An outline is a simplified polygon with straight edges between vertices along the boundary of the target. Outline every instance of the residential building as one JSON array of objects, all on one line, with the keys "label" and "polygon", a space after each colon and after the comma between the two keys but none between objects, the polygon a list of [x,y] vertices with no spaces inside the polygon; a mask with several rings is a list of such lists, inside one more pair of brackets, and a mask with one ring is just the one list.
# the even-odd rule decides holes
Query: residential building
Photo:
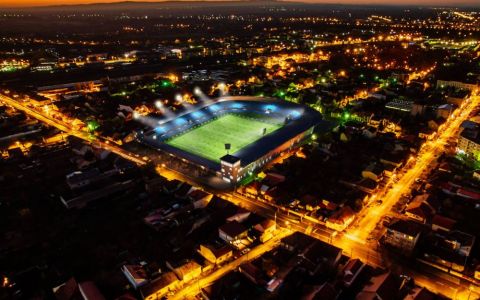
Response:
[{"label": "residential building", "polygon": [[437,80],[437,88],[453,87],[459,89],[463,89],[473,91],[479,88],[478,84],[472,83],[463,82],[450,80]]},{"label": "residential building", "polygon": [[362,177],[365,178],[373,180],[377,182],[381,181],[383,178],[384,173],[383,175],[384,170],[381,164],[373,163],[371,163],[366,169],[362,171]]},{"label": "residential building", "polygon": [[326,222],[326,226],[333,229],[337,231],[342,231],[346,228],[354,221],[355,217],[355,212],[350,208],[351,207],[347,205],[342,207],[329,218]]},{"label": "residential building", "polygon": [[475,157],[479,154],[480,150],[480,134],[479,136],[480,131],[476,130],[472,130],[464,129],[458,138],[458,142],[457,146],[458,150],[464,153],[469,156],[474,157]]},{"label": "residential building", "polygon": [[177,277],[185,283],[190,281],[198,277],[202,272],[202,267],[196,262],[192,260],[178,267],[173,269],[173,271],[177,276]]},{"label": "residential building", "polygon": [[202,244],[199,248],[198,253],[203,257],[210,263],[218,265],[228,260],[233,256],[233,252],[231,248],[227,246],[217,247]]},{"label": "residential building", "polygon": [[405,211],[405,215],[410,218],[424,224],[431,221],[432,217],[436,212],[435,208],[432,207],[428,201],[429,194],[423,194],[421,195],[417,195],[413,200],[407,207]]},{"label": "residential building", "polygon": [[179,280],[174,272],[166,272],[150,282],[150,283],[140,287],[140,291],[143,299],[148,300],[159,300],[163,299],[169,292],[173,292],[179,285]]},{"label": "residential building", "polygon": [[235,220],[234,221],[228,222],[223,225],[219,227],[218,232],[219,230],[219,237],[226,242],[229,243],[233,242],[247,236],[247,228],[245,228],[242,224]]},{"label": "residential building", "polygon": [[342,271],[343,278],[343,282],[346,287],[350,287],[354,282],[363,269],[364,269],[365,265],[361,260],[357,259],[350,259],[345,266]]},{"label": "residential building", "polygon": [[130,282],[135,289],[136,289],[148,283],[148,276],[146,271],[143,266],[139,265],[123,265],[121,269],[124,274],[129,282]]},{"label": "residential building", "polygon": [[407,254],[411,254],[415,247],[419,239],[420,235],[422,231],[421,225],[413,221],[409,220],[404,220],[400,219],[391,223],[387,226],[387,230],[384,236],[384,240],[386,244],[398,249]]},{"label": "residential building", "polygon": [[364,287],[360,293],[356,295],[356,300],[385,300],[396,299],[398,296],[401,284],[401,279],[389,272],[374,276],[370,280]]},{"label": "residential building", "polygon": [[265,219],[265,220],[258,224],[254,226],[254,229],[260,233],[260,237],[259,240],[263,243],[269,240],[274,236],[276,229],[276,222],[269,219]]},{"label": "residential building", "polygon": [[53,288],[53,292],[57,300],[105,300],[105,298],[92,281],[81,282],[79,283],[72,277],[64,283],[57,287]]},{"label": "residential building", "polygon": [[440,231],[449,232],[452,230],[456,223],[456,221],[450,218],[440,215],[436,214],[433,218],[431,223],[433,232],[434,231]]}]

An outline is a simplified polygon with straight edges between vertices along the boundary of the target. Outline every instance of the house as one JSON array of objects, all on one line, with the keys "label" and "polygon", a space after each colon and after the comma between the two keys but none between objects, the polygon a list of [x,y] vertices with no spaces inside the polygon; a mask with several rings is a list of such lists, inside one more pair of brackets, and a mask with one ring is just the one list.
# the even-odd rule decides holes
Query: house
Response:
[{"label": "house", "polygon": [[382,166],[384,170],[384,175],[389,178],[393,176],[395,173],[397,169],[397,167],[393,165],[389,164],[381,163],[384,165]]},{"label": "house", "polygon": [[66,175],[66,182],[70,189],[74,190],[83,187],[90,185],[90,184],[96,180],[93,179],[101,174],[99,169],[98,168],[94,168],[86,171],[76,171]]},{"label": "house", "polygon": [[403,164],[408,154],[406,151],[397,151],[393,152],[385,152],[381,155],[380,162],[384,164],[389,164],[394,166],[398,168],[399,167]]},{"label": "house", "polygon": [[234,220],[235,221],[228,222],[218,228],[220,238],[228,243],[244,238],[247,234],[247,228],[246,228],[241,224],[238,221]]},{"label": "house", "polygon": [[473,91],[477,89],[478,88],[478,84],[467,82],[456,81],[450,80],[437,80],[437,88],[442,88],[442,89],[446,87],[452,87],[457,89],[461,89]]},{"label": "house", "polygon": [[260,241],[263,243],[269,240],[274,236],[276,229],[276,222],[269,219],[265,219],[265,220],[255,225],[254,228],[256,231],[260,233]]},{"label": "house", "polygon": [[192,260],[178,267],[173,269],[173,271],[177,276],[177,277],[185,283],[190,281],[200,276],[202,272],[202,267],[196,262]]},{"label": "house", "polygon": [[193,190],[193,186],[187,183],[183,183],[180,187],[180,188],[176,190],[174,194],[175,196],[176,197],[180,199],[186,199],[189,193]]},{"label": "house", "polygon": [[338,207],[339,206],[335,203],[326,199],[322,199],[321,206],[321,208],[325,209],[329,211],[335,211]]},{"label": "house", "polygon": [[289,251],[294,252],[301,252],[317,240],[316,239],[304,234],[299,232],[295,232],[289,236],[282,239],[281,244],[282,247]]},{"label": "house", "polygon": [[241,223],[247,219],[251,214],[251,212],[243,208],[239,208],[236,213],[226,219],[229,222],[236,221],[240,223]]},{"label": "house", "polygon": [[437,109],[437,118],[439,118],[448,119],[451,114],[454,110],[454,106],[451,104],[446,104],[439,106]]},{"label": "house", "polygon": [[303,264],[312,276],[316,274],[322,269],[322,272],[334,270],[338,264],[342,255],[342,249],[336,247],[327,243],[320,241],[316,240],[304,249],[299,255],[299,256],[303,258]]},{"label": "house", "polygon": [[148,180],[147,178],[145,181],[145,189],[148,193],[153,194],[160,193],[163,189],[163,187],[168,180],[164,177],[160,176],[156,176]]},{"label": "house", "polygon": [[256,285],[262,285],[266,284],[265,280],[263,278],[263,274],[261,270],[256,266],[253,264],[249,262],[248,261],[247,263],[240,265],[238,269],[244,276]]},{"label": "house", "polygon": [[410,218],[414,220],[424,224],[431,219],[434,213],[429,205],[424,202],[411,202],[407,207],[405,211],[405,215]]},{"label": "house", "polygon": [[361,292],[356,296],[356,300],[389,300],[398,298],[398,294],[400,289],[401,283],[401,279],[389,272],[375,276],[373,276],[367,284],[363,288]]},{"label": "house", "polygon": [[474,121],[470,120],[466,120],[461,123],[460,128],[461,131],[466,130],[478,130],[480,128],[480,124]]},{"label": "house", "polygon": [[442,240],[449,245],[449,248],[463,256],[469,257],[473,248],[476,238],[475,236],[458,230],[453,230],[455,231],[446,232]]},{"label": "house", "polygon": [[474,200],[479,201],[480,199],[480,192],[476,190],[470,188],[466,188],[454,183],[450,182],[447,182],[440,185],[440,186],[443,192],[449,195],[456,195],[466,199]]},{"label": "house", "polygon": [[246,186],[244,190],[245,190],[245,194],[251,195],[254,196],[258,196],[261,187],[261,183],[257,181],[254,181]]},{"label": "house", "polygon": [[276,186],[264,192],[263,197],[266,200],[271,202],[274,201],[280,201],[287,200],[287,199],[289,196],[285,188],[282,188],[282,186]]},{"label": "house", "polygon": [[429,194],[420,194],[422,195],[417,195],[407,207],[405,211],[405,215],[410,218],[424,224],[430,221],[433,216],[436,212],[436,208],[431,205],[430,196]]},{"label": "house", "polygon": [[365,178],[370,179],[376,182],[378,182],[382,180],[383,178],[383,173],[384,171],[381,165],[374,162],[375,163],[371,163],[366,169],[362,171],[362,177]]},{"label": "house", "polygon": [[184,183],[176,179],[173,180],[167,181],[164,185],[164,191],[167,193],[172,194],[176,192],[183,184]]},{"label": "house", "polygon": [[140,287],[140,292],[144,300],[159,300],[163,299],[169,292],[173,292],[177,289],[179,284],[179,280],[174,272],[166,272],[161,275],[157,278],[151,281],[150,283]]},{"label": "house", "polygon": [[452,230],[456,223],[456,221],[450,218],[440,215],[436,214],[433,218],[431,223],[433,232],[434,231],[442,231],[449,232]]},{"label": "house", "polygon": [[343,282],[346,287],[350,287],[354,282],[363,269],[364,269],[365,265],[361,260],[357,259],[350,259],[345,266],[342,271],[343,278]]},{"label": "house", "polygon": [[407,254],[411,254],[413,251],[419,239],[422,229],[421,225],[415,222],[410,220],[405,220],[399,219],[392,222],[386,226],[387,230],[384,236],[384,242],[389,245]]},{"label": "house", "polygon": [[458,188],[457,191],[457,195],[464,198],[472,200],[480,201],[480,192],[476,190],[464,188]]},{"label": "house", "polygon": [[480,280],[480,264],[478,264],[475,269],[474,275],[475,279]]},{"label": "house", "polygon": [[339,293],[332,284],[326,282],[320,286],[315,287],[301,298],[303,300],[312,300],[316,299],[321,300],[334,300],[339,299]]},{"label": "house", "polygon": [[77,196],[65,195],[60,195],[60,200],[67,209],[75,208],[79,209],[85,207],[89,203],[100,199],[104,199],[114,194],[120,193],[132,188],[136,185],[136,182],[132,180],[128,180],[121,182],[115,182],[111,184],[95,189],[91,189],[86,192],[81,194]]},{"label": "house", "polygon": [[303,196],[300,199],[300,201],[301,206],[298,206],[301,208],[302,205],[307,211],[315,211],[319,209],[320,207],[320,200],[317,198],[311,195],[308,194]]},{"label": "house", "polygon": [[287,178],[283,175],[278,173],[272,172],[268,172],[265,177],[262,181],[263,184],[267,184],[271,186],[274,186],[284,182],[286,179]]},{"label": "house", "polygon": [[193,189],[187,196],[188,198],[192,203],[195,209],[199,209],[204,208],[208,205],[213,197],[213,195],[200,189]]},{"label": "house", "polygon": [[376,137],[377,135],[378,129],[372,126],[365,126],[367,127],[362,130],[362,135],[367,138],[370,139],[372,139]]},{"label": "house", "polygon": [[137,289],[147,283],[149,279],[146,271],[143,266],[139,265],[123,265],[121,269],[123,274],[124,274],[127,279],[132,285],[135,289]]},{"label": "house", "polygon": [[225,261],[229,260],[233,255],[233,252],[231,248],[227,246],[217,247],[206,245],[201,244],[198,250],[198,253],[203,257],[210,263],[218,265]]},{"label": "house", "polygon": [[354,211],[350,208],[351,207],[347,205],[342,207],[337,211],[330,217],[327,219],[326,224],[327,227],[333,229],[337,231],[342,231],[346,229],[354,220],[355,219],[355,215]]},{"label": "house", "polygon": [[475,170],[473,173],[473,178],[477,180],[478,181],[480,181],[480,170]]},{"label": "house", "polygon": [[264,194],[267,191],[272,188],[277,186],[285,181],[285,176],[282,175],[277,173],[266,173],[264,178],[262,179],[260,187],[260,193]]},{"label": "house", "polygon": [[415,286],[407,296],[405,296],[403,300],[438,300],[442,299],[442,298],[430,291],[424,287],[421,287]]},{"label": "house", "polygon": [[369,178],[363,178],[358,182],[353,185],[360,190],[365,192],[371,194],[374,192],[378,185],[377,181]]},{"label": "house", "polygon": [[424,248],[423,259],[429,262],[442,267],[443,268],[452,269],[459,272],[463,272],[467,260],[471,253],[475,240],[475,236],[462,232],[458,231],[445,232],[437,231],[438,232],[433,232],[425,237],[425,244],[429,246]]},{"label": "house", "polygon": [[423,253],[423,257],[418,260],[427,264],[435,266],[447,272],[451,270],[458,272],[463,272],[465,269],[465,265],[468,258],[445,248],[434,248],[432,247]]},{"label": "house", "polygon": [[52,289],[56,300],[105,300],[105,297],[101,293],[93,282],[89,281],[79,283],[72,277],[64,283]]}]

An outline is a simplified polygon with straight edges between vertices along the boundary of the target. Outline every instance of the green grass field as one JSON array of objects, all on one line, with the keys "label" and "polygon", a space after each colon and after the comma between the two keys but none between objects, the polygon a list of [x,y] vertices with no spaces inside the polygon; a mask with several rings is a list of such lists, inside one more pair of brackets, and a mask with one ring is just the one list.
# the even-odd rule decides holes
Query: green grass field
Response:
[{"label": "green grass field", "polygon": [[226,154],[225,147],[225,143],[230,143],[231,147],[230,154],[233,154],[239,150],[261,138],[263,134],[263,129],[267,128],[267,134],[273,132],[282,126],[249,119],[234,115],[228,114],[199,127],[189,131],[184,134],[167,141],[167,144],[219,163],[221,157]]}]

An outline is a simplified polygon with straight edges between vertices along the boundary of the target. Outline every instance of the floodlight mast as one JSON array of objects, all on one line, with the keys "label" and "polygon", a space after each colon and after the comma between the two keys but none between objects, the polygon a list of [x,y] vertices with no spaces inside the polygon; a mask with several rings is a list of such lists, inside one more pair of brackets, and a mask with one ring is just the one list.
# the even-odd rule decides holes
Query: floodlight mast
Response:
[{"label": "floodlight mast", "polygon": [[228,155],[231,148],[231,144],[229,143],[225,143],[225,150],[227,151],[227,155]]}]

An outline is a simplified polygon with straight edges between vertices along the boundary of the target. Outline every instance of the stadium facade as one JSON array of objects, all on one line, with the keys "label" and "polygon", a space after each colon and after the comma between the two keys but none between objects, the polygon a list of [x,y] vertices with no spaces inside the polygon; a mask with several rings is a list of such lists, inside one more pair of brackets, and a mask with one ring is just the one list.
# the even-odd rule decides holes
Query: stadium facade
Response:
[{"label": "stadium facade", "polygon": [[256,171],[286,151],[290,151],[297,147],[312,134],[317,125],[322,124],[322,117],[320,113],[308,107],[285,101],[271,98],[242,96],[230,96],[221,98],[213,102],[197,106],[184,113],[163,121],[156,127],[151,130],[137,133],[138,140],[149,146],[213,172],[225,181],[234,184]]}]

